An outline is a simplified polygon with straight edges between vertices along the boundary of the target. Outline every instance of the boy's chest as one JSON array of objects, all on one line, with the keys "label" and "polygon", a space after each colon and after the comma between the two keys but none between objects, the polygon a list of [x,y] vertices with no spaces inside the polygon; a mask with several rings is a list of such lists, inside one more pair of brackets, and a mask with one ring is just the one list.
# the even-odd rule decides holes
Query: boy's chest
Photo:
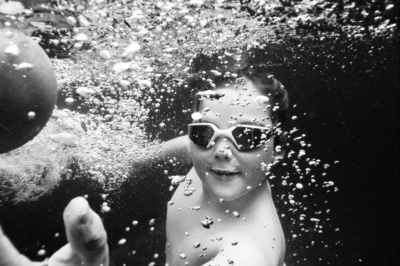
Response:
[{"label": "boy's chest", "polygon": [[191,201],[190,196],[184,201],[176,201],[168,207],[167,230],[167,244],[166,249],[168,266],[193,265],[199,266],[207,263],[225,249],[236,245],[240,246],[240,235],[244,234],[253,236],[254,241],[261,244],[267,236],[262,233],[265,229],[264,225],[259,224],[251,217],[235,216],[234,212],[226,213],[221,213],[210,210],[201,206],[195,206],[196,201]]},{"label": "boy's chest", "polygon": [[[203,212],[198,212],[192,215],[188,212],[181,211],[182,217],[178,215],[167,222],[167,246],[166,246],[168,262],[170,266],[190,265],[202,265],[208,262],[226,248],[230,245],[236,245],[239,241],[234,237],[238,235],[234,230],[242,230],[247,231],[245,227],[231,226],[228,221],[223,221],[219,222],[217,217],[213,217],[207,216],[211,219],[207,219]],[[212,223],[207,225],[206,221],[210,222],[212,219]],[[174,224],[170,223],[174,220]]]},{"label": "boy's chest", "polygon": [[182,234],[177,234],[173,236],[169,236],[167,242],[166,250],[167,254],[167,261],[169,264],[169,266],[192,265],[202,265],[206,263],[216,256],[219,252],[220,244],[215,236],[213,241],[209,233],[197,231],[192,229],[191,233],[187,232],[182,232]]}]

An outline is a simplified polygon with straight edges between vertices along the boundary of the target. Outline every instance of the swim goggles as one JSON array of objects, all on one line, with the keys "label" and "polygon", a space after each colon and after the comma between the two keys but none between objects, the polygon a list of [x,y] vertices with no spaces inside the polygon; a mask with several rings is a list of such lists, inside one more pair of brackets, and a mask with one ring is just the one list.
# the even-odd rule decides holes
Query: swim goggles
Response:
[{"label": "swim goggles", "polygon": [[239,124],[225,130],[221,130],[211,123],[194,123],[188,125],[188,135],[190,140],[195,144],[201,147],[206,148],[210,148],[215,145],[215,140],[221,136],[229,138],[234,144],[239,151],[247,151],[258,147],[265,143],[273,134],[273,131],[269,128],[249,125],[245,125]]}]

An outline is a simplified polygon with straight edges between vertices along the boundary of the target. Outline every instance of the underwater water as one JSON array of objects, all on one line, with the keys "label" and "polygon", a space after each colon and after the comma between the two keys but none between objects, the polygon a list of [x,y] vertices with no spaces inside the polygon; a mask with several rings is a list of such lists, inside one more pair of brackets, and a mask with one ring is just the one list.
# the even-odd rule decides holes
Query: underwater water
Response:
[{"label": "underwater water", "polygon": [[[287,243],[286,265],[394,265],[399,262],[398,245],[399,161],[399,47],[398,38],[377,37],[372,39],[351,38],[337,38],[320,40],[290,39],[280,44],[271,44],[263,49],[269,53],[269,70],[285,85],[290,97],[288,129],[299,128],[297,136],[304,134],[303,138],[309,145],[306,149],[307,157],[321,159],[322,165],[312,169],[312,174],[317,177],[319,186],[293,192],[292,187],[283,185],[281,176],[291,175],[287,182],[295,183],[300,182],[293,166],[293,158],[286,157],[284,165],[276,165],[273,170],[276,177],[270,180],[277,209],[280,216]],[[33,201],[19,202],[5,202],[0,205],[0,221],[3,229],[19,250],[33,260],[43,260],[44,256],[37,254],[39,250],[46,249],[46,256],[53,253],[66,243],[62,214],[66,205],[73,197],[85,195],[93,209],[101,214],[108,236],[111,255],[110,265],[163,265],[165,261],[165,230],[167,203],[173,194],[168,176],[186,174],[192,165],[150,165],[134,173],[115,188],[112,184],[106,185],[93,179],[76,164],[72,163],[70,170],[56,187]],[[142,126],[149,140],[167,140],[180,135],[190,121],[190,114],[181,111],[190,107],[187,98],[187,91],[178,89],[174,97],[174,104],[162,102],[157,112],[149,105],[144,107],[150,109],[149,117]],[[307,215],[317,215],[323,221],[320,233],[313,224],[301,224],[297,210],[286,203],[283,196],[289,192],[300,199],[304,193],[310,197],[303,199],[308,209]],[[91,108],[77,108],[81,102],[69,105],[64,102],[68,95],[59,92],[58,109],[65,108],[85,114]],[[156,98],[166,93],[160,89],[164,82],[171,82],[172,76],[152,80]],[[102,204],[106,199],[111,209],[107,212],[102,212]],[[292,140],[290,149],[301,150],[300,144]],[[323,187],[324,182],[333,182],[332,187]],[[299,168],[307,168],[306,162],[302,161]],[[158,126],[168,120],[166,128]],[[308,227],[308,231],[301,230]]]},{"label": "underwater water", "polygon": [[[332,49],[336,57],[343,59],[319,70],[318,50],[311,61],[291,62],[272,71],[283,82],[289,91],[293,105],[298,105],[290,111],[300,117],[296,120],[291,120],[289,128],[296,125],[313,145],[308,151],[313,156],[328,162],[341,161],[328,170],[329,177],[340,190],[336,192],[315,191],[315,209],[331,208],[330,225],[340,228],[340,232],[305,236],[302,242],[291,239],[291,235],[298,230],[291,220],[281,219],[288,242],[288,253],[287,264],[292,265],[390,265],[398,260],[396,240],[398,233],[398,213],[395,208],[398,203],[398,120],[398,57],[396,43],[390,44],[380,40],[373,44],[380,53],[369,57],[363,43],[352,43],[356,48],[349,50],[346,43],[336,43],[334,48],[330,42],[319,47],[322,51]],[[102,215],[109,237],[112,265],[146,265],[153,261],[159,263],[164,261],[166,203],[172,195],[168,190],[169,182],[167,178],[162,178],[164,167],[151,171],[145,170],[139,174],[143,178],[134,178],[122,184],[120,190],[109,193],[108,198],[113,211]],[[87,195],[90,203],[97,212],[101,209],[103,186],[92,180],[77,178],[80,170],[76,169],[75,178],[62,181],[55,190],[34,202],[2,205],[0,209],[2,226],[19,249],[33,259],[38,259],[37,253],[43,246],[50,255],[65,243],[61,213],[69,200],[75,196]],[[311,256],[303,246],[310,239],[323,242],[329,246],[321,245],[315,248],[319,258]],[[171,168],[169,173],[185,174],[187,167],[180,169]],[[277,208],[280,213],[288,212],[278,198]],[[288,47],[275,56],[281,58],[292,48]],[[128,243],[121,247],[117,242],[124,237]],[[277,185],[273,190],[274,194],[280,194],[282,188]],[[151,218],[156,220],[154,227],[148,224]],[[131,226],[134,220],[140,221],[137,227]],[[307,43],[305,49],[297,54],[308,53]],[[176,128],[172,127],[170,133],[180,127],[179,122]],[[132,227],[129,232],[124,231],[126,227]],[[148,128],[149,134],[154,133],[152,128]],[[341,245],[335,245],[335,241],[340,241]],[[307,263],[300,260],[306,257]],[[158,124],[156,116],[153,123]],[[351,60],[353,65],[345,63]],[[323,204],[326,199],[329,203]]]}]

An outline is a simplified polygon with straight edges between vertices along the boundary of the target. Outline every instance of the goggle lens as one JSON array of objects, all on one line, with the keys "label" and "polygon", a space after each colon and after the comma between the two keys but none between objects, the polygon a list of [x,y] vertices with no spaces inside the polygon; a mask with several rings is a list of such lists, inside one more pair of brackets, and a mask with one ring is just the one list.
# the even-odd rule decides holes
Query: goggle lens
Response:
[{"label": "goggle lens", "polygon": [[214,131],[212,127],[208,125],[191,125],[190,124],[188,133],[189,139],[193,141],[196,145],[206,148],[211,140],[214,134]]},{"label": "goggle lens", "polygon": [[268,138],[268,134],[266,128],[265,130],[258,128],[254,128],[250,127],[240,126],[241,127],[236,127],[232,132],[232,136],[233,136],[236,142],[239,147],[239,150],[250,150],[254,148],[258,147],[265,142]]}]

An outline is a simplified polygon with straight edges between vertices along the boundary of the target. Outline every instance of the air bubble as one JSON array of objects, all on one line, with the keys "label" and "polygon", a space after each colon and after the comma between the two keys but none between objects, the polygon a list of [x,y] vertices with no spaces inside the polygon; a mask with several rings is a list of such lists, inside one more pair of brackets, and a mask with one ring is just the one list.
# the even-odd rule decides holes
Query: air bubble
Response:
[{"label": "air bubble", "polygon": [[29,69],[33,69],[34,66],[32,64],[25,62],[21,63],[19,65],[15,66],[15,70],[22,70]]},{"label": "air bubble", "polygon": [[101,212],[106,213],[110,211],[111,211],[111,209],[106,202],[104,202],[101,208]]},{"label": "air bubble", "polygon": [[77,41],[84,42],[88,40],[88,39],[87,35],[83,33],[80,33],[76,35],[75,38]]},{"label": "air bubble", "polygon": [[5,50],[4,51],[5,54],[13,55],[14,56],[18,56],[20,54],[20,50],[16,44],[12,44],[8,46],[7,46]]},{"label": "air bubble", "polygon": [[254,103],[258,105],[261,105],[269,103],[270,99],[266,96],[257,96],[257,97],[253,99]]},{"label": "air bubble", "polygon": [[149,88],[153,85],[152,84],[150,80],[140,80],[139,82],[138,80],[138,85],[143,88],[147,88],[145,87]]},{"label": "air bubble", "polygon": [[123,58],[128,60],[133,59],[133,58],[135,55],[141,48],[139,44],[140,43],[134,42],[127,47],[125,49],[122,55]]},{"label": "air bubble", "polygon": [[90,98],[95,92],[94,90],[86,87],[81,87],[77,88],[75,92],[81,96],[81,97],[86,98]]},{"label": "air bubble", "polygon": [[31,120],[35,119],[36,115],[36,113],[32,111],[30,111],[27,116],[29,121],[30,120]]},{"label": "air bubble", "polygon": [[109,51],[107,50],[101,50],[99,53],[100,58],[104,59],[102,60],[107,60],[111,59],[111,55]]},{"label": "air bubble", "polygon": [[209,226],[213,224],[213,223],[212,219],[210,217],[206,217],[206,219],[200,222],[202,223],[200,224],[204,225],[202,226],[208,229],[211,227]]},{"label": "air bubble", "polygon": [[196,112],[191,115],[191,116],[194,121],[197,121],[202,119],[202,114],[198,112]]},{"label": "air bubble", "polygon": [[8,31],[5,33],[7,38],[12,38],[14,34],[13,33],[12,31]]},{"label": "air bubble", "polygon": [[113,70],[116,74],[118,74],[124,72],[130,69],[131,63],[129,62],[120,62],[115,64],[114,63]]},{"label": "air bubble", "polygon": [[74,101],[74,99],[70,97],[69,97],[65,99],[65,103],[70,104],[72,104]]},{"label": "air bubble", "polygon": [[45,256],[46,254],[46,250],[44,249],[40,249],[37,254],[39,256]]},{"label": "air bubble", "polygon": [[74,48],[79,49],[81,49],[83,45],[82,43],[78,42],[77,41],[74,45]]},{"label": "air bubble", "polygon": [[75,26],[77,24],[77,20],[72,16],[68,16],[70,17],[67,17],[66,21],[67,19],[67,21],[70,25]]},{"label": "air bubble", "polygon": [[334,182],[332,181],[325,181],[324,183],[324,187],[327,187],[334,186]]},{"label": "air bubble", "polygon": [[119,84],[123,90],[127,90],[131,83],[129,81],[125,80],[119,80]]}]

